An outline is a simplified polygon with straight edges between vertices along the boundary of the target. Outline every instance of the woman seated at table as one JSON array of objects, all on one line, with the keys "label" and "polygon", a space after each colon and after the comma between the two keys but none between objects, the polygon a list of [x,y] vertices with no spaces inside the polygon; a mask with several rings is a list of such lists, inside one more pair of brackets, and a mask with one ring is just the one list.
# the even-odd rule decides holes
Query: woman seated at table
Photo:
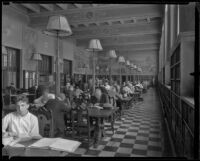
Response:
[{"label": "woman seated at table", "polygon": [[56,99],[52,99],[48,100],[48,101],[44,106],[48,109],[52,110],[54,124],[55,136],[56,137],[64,137],[65,123],[64,117],[65,118],[67,117],[65,116],[71,109],[70,103],[69,100],[67,100],[64,94],[65,93],[61,93],[56,96]]},{"label": "woman seated at table", "polygon": [[116,101],[116,106],[121,108],[121,102],[123,99],[122,95],[121,94],[117,92],[117,87],[116,86],[112,86],[109,92],[112,92],[113,97]]},{"label": "woman seated at table", "polygon": [[28,107],[29,109],[28,99],[25,95],[21,94],[16,97],[16,111],[8,114],[2,119],[2,138],[7,137],[22,138],[33,137],[37,136],[40,137],[39,132],[38,121],[37,117],[30,113],[29,114]]},{"label": "woman seated at table", "polygon": [[93,96],[91,96],[91,103],[95,105],[102,106],[105,104],[109,104],[109,97],[107,91],[104,87],[99,87],[95,89],[95,92]]},{"label": "woman seated at table", "polygon": [[38,98],[34,100],[34,103],[42,106],[43,104],[44,106],[45,102],[46,104],[49,99],[55,99],[55,95],[50,93],[49,94],[49,89],[48,88],[44,88],[42,92],[42,96],[41,96]]},{"label": "woman seated at table", "polygon": [[136,91],[137,91],[141,92],[143,89],[143,85],[139,82],[141,81],[138,81],[135,87],[136,87]]}]

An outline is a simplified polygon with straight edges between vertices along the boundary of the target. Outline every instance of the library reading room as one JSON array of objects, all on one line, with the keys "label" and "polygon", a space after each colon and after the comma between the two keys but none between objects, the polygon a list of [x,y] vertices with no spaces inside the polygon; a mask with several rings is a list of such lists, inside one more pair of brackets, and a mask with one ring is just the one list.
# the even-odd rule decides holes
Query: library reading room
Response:
[{"label": "library reading room", "polygon": [[70,2],[13,2],[2,2],[2,86],[2,157],[6,158],[49,157],[127,157],[152,159],[165,158],[200,159],[199,86],[200,55],[199,50],[199,42],[200,2],[195,2],[149,4],[134,3],[130,4],[122,4]]}]

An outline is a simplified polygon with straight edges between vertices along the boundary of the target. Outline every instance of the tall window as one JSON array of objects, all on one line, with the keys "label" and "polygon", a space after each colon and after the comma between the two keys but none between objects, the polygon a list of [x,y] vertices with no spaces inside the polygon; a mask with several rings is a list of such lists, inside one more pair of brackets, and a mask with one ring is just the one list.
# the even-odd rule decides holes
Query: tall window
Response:
[{"label": "tall window", "polygon": [[20,54],[19,50],[8,47],[6,47],[7,53],[8,54],[2,54],[2,86],[3,90],[6,86],[9,86],[12,82],[18,89],[19,87],[19,83],[20,83],[19,79],[20,79],[19,75],[20,59]]},{"label": "tall window", "polygon": [[36,73],[33,71],[24,71],[23,76],[24,74],[24,88],[27,89],[35,85],[36,79],[35,81],[36,77]]},{"label": "tall window", "polygon": [[70,79],[72,75],[72,61],[64,59],[63,64],[64,62],[63,71],[64,76],[65,80],[65,83],[70,80]]},{"label": "tall window", "polygon": [[41,53],[42,61],[39,61],[38,64],[38,70],[41,75],[48,75],[52,74],[52,57],[51,56],[43,55]]}]

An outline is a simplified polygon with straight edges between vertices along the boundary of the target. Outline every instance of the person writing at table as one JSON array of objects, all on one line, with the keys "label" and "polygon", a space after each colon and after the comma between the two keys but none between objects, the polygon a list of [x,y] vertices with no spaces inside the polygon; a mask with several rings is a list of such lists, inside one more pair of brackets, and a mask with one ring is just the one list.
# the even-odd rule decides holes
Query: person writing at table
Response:
[{"label": "person writing at table", "polygon": [[36,116],[30,113],[29,114],[28,107],[29,109],[28,99],[25,95],[21,94],[16,97],[16,111],[8,114],[2,119],[2,136],[3,138],[10,137],[14,137],[15,139],[20,138],[24,138],[31,137],[29,138],[36,137],[41,137],[39,133],[39,131],[38,120]]},{"label": "person writing at table", "polygon": [[37,104],[41,106],[45,105],[48,101],[50,99],[55,99],[55,95],[51,93],[49,93],[49,89],[48,88],[44,88],[42,92],[42,96],[41,96],[38,98],[34,100],[34,104]]}]

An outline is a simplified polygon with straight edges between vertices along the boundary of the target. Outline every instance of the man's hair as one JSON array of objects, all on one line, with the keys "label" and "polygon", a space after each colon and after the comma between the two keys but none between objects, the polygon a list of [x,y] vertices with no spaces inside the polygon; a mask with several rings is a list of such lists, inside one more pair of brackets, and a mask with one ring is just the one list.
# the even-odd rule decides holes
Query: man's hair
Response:
[{"label": "man's hair", "polygon": [[29,103],[29,101],[26,95],[22,94],[18,95],[15,97],[15,103],[19,102],[20,101],[24,102]]},{"label": "man's hair", "polygon": [[66,98],[65,94],[64,93],[60,93],[55,97],[60,98],[63,100],[67,99]]}]

